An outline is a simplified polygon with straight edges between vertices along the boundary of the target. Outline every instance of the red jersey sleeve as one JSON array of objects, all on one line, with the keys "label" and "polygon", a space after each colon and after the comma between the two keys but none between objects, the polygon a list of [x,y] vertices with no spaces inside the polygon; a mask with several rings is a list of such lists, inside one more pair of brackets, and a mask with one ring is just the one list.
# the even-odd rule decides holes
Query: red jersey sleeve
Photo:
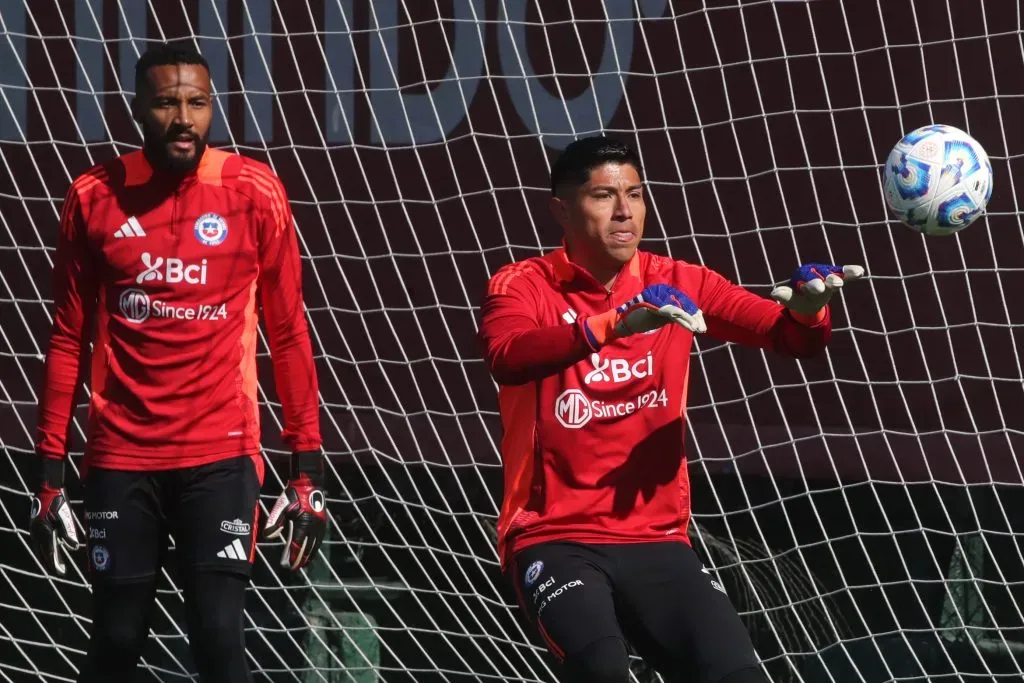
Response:
[{"label": "red jersey sleeve", "polygon": [[801,358],[816,355],[824,349],[831,335],[831,315],[827,306],[816,320],[797,321],[787,309],[776,302],[757,295],[731,282],[713,270],[702,266],[702,280],[699,304],[708,326],[708,334],[716,338],[749,346],[770,349],[780,354]]},{"label": "red jersey sleeve", "polygon": [[83,359],[86,355],[96,308],[98,289],[94,262],[88,246],[86,224],[83,216],[79,178],[69,189],[63,205],[53,273],[54,319],[51,332],[38,408],[36,449],[44,457],[61,459],[67,456],[67,436],[71,422],[75,391]]},{"label": "red jersey sleeve", "polygon": [[520,385],[552,375],[580,361],[593,351],[586,340],[581,319],[572,324],[541,326],[536,306],[541,299],[534,289],[536,285],[525,273],[525,265],[512,264],[501,269],[491,280],[482,306],[481,323],[478,337],[489,369],[496,382],[503,385]]},{"label": "red jersey sleeve", "polygon": [[279,179],[270,170],[265,170],[258,185],[264,198],[263,215],[259,230],[260,244],[259,250],[260,270],[258,286],[274,369],[275,383],[284,414],[283,439],[293,452],[318,450],[322,443],[319,426],[318,385],[311,344],[303,308],[301,264],[296,234],[286,193]]}]

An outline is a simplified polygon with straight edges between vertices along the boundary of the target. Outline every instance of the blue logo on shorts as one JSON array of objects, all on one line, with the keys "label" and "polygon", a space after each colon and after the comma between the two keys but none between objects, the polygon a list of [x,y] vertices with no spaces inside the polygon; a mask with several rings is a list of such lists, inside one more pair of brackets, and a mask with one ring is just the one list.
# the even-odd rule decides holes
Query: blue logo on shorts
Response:
[{"label": "blue logo on shorts", "polygon": [[104,571],[109,567],[110,559],[109,553],[105,547],[101,545],[95,545],[91,551],[91,558],[93,566],[97,571]]},{"label": "blue logo on shorts", "polygon": [[536,582],[543,570],[544,565],[542,561],[538,560],[530,564],[525,572],[524,581],[526,587],[529,588]]},{"label": "blue logo on shorts", "polygon": [[207,246],[217,246],[224,242],[228,234],[228,230],[225,219],[216,213],[206,213],[198,218],[194,224],[194,230],[197,240],[201,243]]}]

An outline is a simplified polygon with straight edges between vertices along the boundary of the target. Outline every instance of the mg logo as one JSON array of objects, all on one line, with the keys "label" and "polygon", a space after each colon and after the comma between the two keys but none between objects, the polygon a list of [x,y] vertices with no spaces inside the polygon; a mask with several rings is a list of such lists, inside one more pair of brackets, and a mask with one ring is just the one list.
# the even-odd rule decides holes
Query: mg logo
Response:
[{"label": "mg logo", "polygon": [[131,323],[142,323],[150,317],[151,309],[151,303],[147,293],[139,289],[132,288],[124,290],[119,297],[119,307],[122,314],[127,321]]},{"label": "mg logo", "polygon": [[193,284],[205,285],[207,280],[207,259],[202,259],[200,264],[185,264],[180,258],[165,258],[151,255],[148,251],[141,254],[141,259],[144,269],[136,278],[137,285],[152,281],[165,281],[172,284],[182,282]]},{"label": "mg logo", "polygon": [[592,412],[590,401],[580,389],[568,389],[558,396],[555,403],[555,410],[556,418],[563,427],[570,429],[579,429],[586,425],[592,417]]}]

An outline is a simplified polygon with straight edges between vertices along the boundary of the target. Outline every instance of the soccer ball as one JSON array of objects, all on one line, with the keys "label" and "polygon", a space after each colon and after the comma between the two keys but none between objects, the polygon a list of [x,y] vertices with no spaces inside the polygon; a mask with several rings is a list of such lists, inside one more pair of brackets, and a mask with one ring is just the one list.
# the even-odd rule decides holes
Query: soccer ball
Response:
[{"label": "soccer ball", "polygon": [[977,141],[962,130],[946,125],[929,125],[910,132],[895,145],[886,162],[883,175],[885,197],[889,208],[904,225],[926,235],[948,235],[964,229],[981,215],[991,197],[992,187],[992,168],[986,153]]}]

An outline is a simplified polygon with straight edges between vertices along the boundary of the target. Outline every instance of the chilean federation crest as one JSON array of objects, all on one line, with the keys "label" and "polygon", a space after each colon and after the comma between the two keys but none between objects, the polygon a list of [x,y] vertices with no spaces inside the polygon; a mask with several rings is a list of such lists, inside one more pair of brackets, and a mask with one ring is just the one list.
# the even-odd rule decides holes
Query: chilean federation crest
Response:
[{"label": "chilean federation crest", "polygon": [[215,213],[206,213],[201,216],[195,221],[194,228],[195,235],[198,241],[207,246],[217,246],[224,242],[228,233],[228,228],[226,222],[223,217]]}]

